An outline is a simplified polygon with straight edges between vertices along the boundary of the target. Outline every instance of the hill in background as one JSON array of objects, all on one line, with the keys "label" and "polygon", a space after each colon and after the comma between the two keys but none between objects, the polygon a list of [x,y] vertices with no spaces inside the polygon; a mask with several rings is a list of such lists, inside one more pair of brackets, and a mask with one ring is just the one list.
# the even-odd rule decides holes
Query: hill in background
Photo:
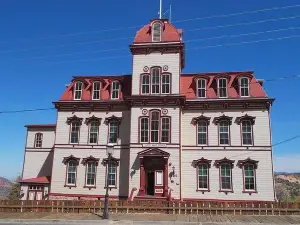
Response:
[{"label": "hill in background", "polygon": [[275,186],[277,199],[281,201],[285,201],[300,202],[300,173],[286,173],[282,172],[280,173],[275,173]]},{"label": "hill in background", "polygon": [[14,183],[8,180],[8,179],[1,177],[0,178],[0,199],[6,199],[8,196],[12,188],[13,184]]}]

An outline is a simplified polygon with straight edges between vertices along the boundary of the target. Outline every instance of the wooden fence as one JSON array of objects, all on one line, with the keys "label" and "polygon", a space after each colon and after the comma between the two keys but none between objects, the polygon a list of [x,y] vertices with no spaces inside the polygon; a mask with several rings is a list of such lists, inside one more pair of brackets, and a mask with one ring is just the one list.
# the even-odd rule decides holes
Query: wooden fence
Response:
[{"label": "wooden fence", "polygon": [[[300,203],[283,203],[261,202],[211,202],[207,201],[199,202],[184,202],[152,201],[118,201],[114,200],[109,202],[109,209],[110,213],[152,213],[175,214],[205,214],[224,215],[228,214],[233,215],[300,215]],[[64,213],[96,213],[102,214],[104,206],[104,201],[85,200],[75,201],[53,200],[31,201],[18,201],[0,200],[0,212],[41,212]]]}]

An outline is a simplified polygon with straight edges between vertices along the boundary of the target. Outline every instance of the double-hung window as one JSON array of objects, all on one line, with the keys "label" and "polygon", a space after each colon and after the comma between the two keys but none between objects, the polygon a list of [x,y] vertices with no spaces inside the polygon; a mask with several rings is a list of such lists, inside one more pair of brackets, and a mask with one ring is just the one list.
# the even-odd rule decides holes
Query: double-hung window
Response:
[{"label": "double-hung window", "polygon": [[109,123],[109,143],[117,143],[118,135],[118,128],[119,124],[117,120],[111,120]]},{"label": "double-hung window", "polygon": [[170,136],[169,138],[170,132],[170,118],[168,117],[162,117],[161,120],[161,141],[162,143],[166,143],[170,142]]},{"label": "double-hung window", "polygon": [[35,148],[41,148],[42,146],[42,142],[43,134],[41,133],[36,133],[35,136]]},{"label": "double-hung window", "polygon": [[152,26],[152,40],[153,42],[157,42],[161,41],[161,23],[154,23]]},{"label": "double-hung window", "polygon": [[162,74],[162,84],[161,82],[162,88],[161,93],[164,94],[169,94],[170,92],[170,74]]},{"label": "double-hung window", "polygon": [[71,126],[70,139],[70,143],[73,144],[78,144],[79,142],[79,137],[80,123],[77,121],[73,121],[72,123],[71,121]]},{"label": "double-hung window", "polygon": [[208,164],[204,163],[200,163],[198,166],[198,189],[201,190],[208,190],[209,188],[209,169]]},{"label": "double-hung window", "polygon": [[243,77],[239,79],[240,95],[242,97],[249,97],[249,78],[245,77]]},{"label": "double-hung window", "polygon": [[77,166],[77,162],[73,160],[70,160],[67,165],[67,176],[66,185],[71,185],[75,186],[76,184],[76,178]]},{"label": "double-hung window", "polygon": [[99,123],[97,120],[92,120],[94,121],[91,121],[89,127],[90,129],[89,136],[90,134],[89,139],[89,143],[92,144],[97,144],[98,140]]},{"label": "double-hung window", "polygon": [[253,164],[245,164],[244,167],[244,187],[245,191],[255,191],[256,189],[255,168]]},{"label": "double-hung window", "polygon": [[227,94],[228,96],[227,91],[227,79],[225,78],[219,78],[218,81],[218,94],[220,98],[226,98],[228,97]]},{"label": "double-hung window", "polygon": [[148,74],[143,74],[141,80],[142,78],[141,93],[142,94],[149,94],[150,92],[150,75]]},{"label": "double-hung window", "polygon": [[149,141],[149,118],[147,117],[142,117],[140,120],[140,142],[143,143],[148,143]]},{"label": "double-hung window", "polygon": [[83,83],[79,81],[78,80],[75,84],[74,91],[74,100],[81,100],[82,94]]},{"label": "double-hung window", "polygon": [[86,186],[95,186],[96,184],[96,162],[92,161],[88,161],[90,162],[87,162],[86,167]]},{"label": "double-hung window", "polygon": [[242,136],[242,144],[245,145],[252,145],[253,142],[252,137],[252,125],[250,121],[249,120],[245,120],[241,122]]},{"label": "double-hung window", "polygon": [[232,190],[232,169],[230,164],[226,163],[222,163],[220,166],[220,174],[221,190]]},{"label": "double-hung window", "polygon": [[154,94],[159,94],[160,92],[160,69],[158,68],[152,68],[151,73],[151,93]]},{"label": "double-hung window", "polygon": [[225,120],[221,120],[223,121],[220,121],[219,126],[219,141],[220,145],[229,145],[229,122]]},{"label": "double-hung window", "polygon": [[150,126],[151,132],[150,130],[151,138],[151,142],[154,143],[158,143],[159,141],[159,118],[160,116],[158,111],[153,111],[151,114],[151,128]]},{"label": "double-hung window", "polygon": [[93,85],[93,89],[92,100],[100,100],[100,95],[101,83],[99,82],[94,82]]},{"label": "double-hung window", "polygon": [[207,122],[202,120],[200,120],[199,122],[198,120],[197,127],[197,141],[198,145],[207,145]]},{"label": "double-hung window", "polygon": [[197,97],[200,98],[206,98],[206,80],[204,79],[198,79],[197,82]]},{"label": "double-hung window", "polygon": [[111,99],[119,99],[120,85],[119,81],[113,81],[111,85]]},{"label": "double-hung window", "polygon": [[110,162],[109,164],[108,162],[107,168],[108,172],[107,170],[108,180],[108,187],[113,187],[111,186],[115,187],[116,185],[116,179],[117,169],[116,162]]}]

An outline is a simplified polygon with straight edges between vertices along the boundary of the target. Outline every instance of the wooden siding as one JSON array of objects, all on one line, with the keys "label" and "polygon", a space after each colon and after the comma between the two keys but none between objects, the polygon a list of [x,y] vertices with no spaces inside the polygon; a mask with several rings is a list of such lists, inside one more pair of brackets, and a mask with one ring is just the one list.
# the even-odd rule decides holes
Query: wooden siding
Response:
[{"label": "wooden siding", "polygon": [[46,151],[44,152],[38,152],[29,151],[25,152],[25,158],[24,162],[23,179],[34,178],[42,176],[51,176],[52,166],[53,156],[53,152]]},{"label": "wooden siding", "polygon": [[186,111],[182,111],[182,121],[181,125],[182,133],[182,145],[185,146],[197,145],[196,132],[197,127],[190,123],[193,117],[197,117],[202,115],[207,117],[211,117],[210,121],[210,125],[208,127],[208,146],[218,146],[218,125],[215,125],[213,122],[214,117],[218,117],[224,114],[225,116],[233,117],[232,121],[232,125],[230,127],[231,146],[241,146],[241,131],[240,126],[235,121],[236,117],[242,116],[246,114],[256,117],[255,122],[253,126],[253,134],[254,146],[271,146],[270,140],[269,117],[268,111],[248,110],[246,111],[222,110],[222,112],[218,111],[193,111],[190,110]]},{"label": "wooden siding", "polygon": [[[105,182],[106,166],[102,165],[102,160],[107,157],[106,153],[106,149],[72,149],[74,148],[65,149],[55,148],[52,177],[51,186],[51,193],[71,194],[92,195],[105,195]],[[113,157],[120,159],[120,163],[117,169],[117,188],[113,188],[108,192],[112,195],[123,196],[128,196],[128,176],[129,178],[128,157],[129,149],[115,149]],[[81,159],[77,168],[77,172],[76,187],[69,188],[64,186],[66,177],[66,165],[62,162],[64,157],[67,157],[71,155]],[[96,188],[85,188],[85,175],[86,167],[82,163],[82,159],[91,156],[100,159],[97,167],[96,178]]]},{"label": "wooden siding", "polygon": [[140,74],[145,73],[142,69],[146,66],[150,68],[154,66],[158,66],[162,67],[166,65],[168,66],[168,71],[165,71],[173,74],[172,75],[172,84],[171,91],[172,89],[172,94],[179,94],[180,90],[179,89],[179,83],[181,69],[180,68],[180,57],[179,53],[165,54],[160,53],[156,52],[157,53],[153,53],[145,55],[133,55],[133,63],[132,86],[132,95],[139,95],[140,93]]},{"label": "wooden siding", "polygon": [[[94,115],[95,116],[102,119],[101,124],[99,127],[98,145],[106,145],[108,140],[108,125],[104,124],[104,121],[106,117],[114,116],[118,117],[122,117],[122,121],[119,130],[119,135],[120,139],[118,145],[125,144],[129,144],[130,121],[130,111],[125,111],[123,112],[78,112],[74,113],[70,112],[58,112],[57,124],[56,139],[55,144],[69,144],[69,138],[70,126],[66,122],[68,117],[72,117],[74,115],[83,119],[82,126],[81,124],[80,131],[79,144],[83,145],[87,145],[88,143],[89,131],[88,126],[85,122],[85,119]],[[96,145],[98,144],[93,144]]]},{"label": "wooden siding", "polygon": [[[245,153],[244,151],[204,151],[198,150],[200,151],[182,151],[182,178],[183,188],[182,193],[184,199],[200,199],[237,200],[247,200],[274,201],[273,177],[272,170],[272,164],[271,151],[260,152],[250,151]],[[257,193],[252,193],[250,196],[249,193],[243,193],[243,170],[237,166],[237,161],[249,158],[259,161],[256,173]],[[225,157],[231,160],[235,160],[233,169],[232,170],[232,175],[233,193],[226,194],[223,192],[219,192],[220,187],[219,180],[219,169],[214,166],[215,160],[219,160]],[[213,162],[209,171],[210,192],[197,192],[197,178],[196,169],[192,165],[192,161],[203,157]]]},{"label": "wooden siding", "polygon": [[53,128],[49,129],[43,128],[29,128],[28,131],[27,142],[26,148],[34,148],[35,146],[35,137],[36,133],[42,133],[43,135],[42,144],[42,148],[47,148],[51,149],[53,146],[55,138],[55,129]]}]

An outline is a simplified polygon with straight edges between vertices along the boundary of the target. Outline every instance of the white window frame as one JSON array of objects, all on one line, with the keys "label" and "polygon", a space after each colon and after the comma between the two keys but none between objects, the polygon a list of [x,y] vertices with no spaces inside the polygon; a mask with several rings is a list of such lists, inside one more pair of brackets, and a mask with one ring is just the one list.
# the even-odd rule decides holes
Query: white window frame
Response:
[{"label": "white window frame", "polygon": [[[159,143],[160,139],[160,112],[155,110],[156,111],[151,111],[150,116],[150,125],[149,123],[150,131],[150,143]],[[158,120],[157,118],[158,123],[157,130],[152,130],[152,121],[153,123],[152,114],[154,113],[158,113]],[[156,142],[152,141],[152,131],[157,132],[157,140]]]},{"label": "white window frame", "polygon": [[[253,145],[253,127],[251,123],[251,121],[247,120],[242,120],[241,123],[241,133],[242,145],[245,146],[249,146]],[[249,134],[250,133],[251,139],[251,143],[250,144],[246,144],[245,145],[243,136],[244,132],[245,134]],[[243,125],[245,122],[249,123],[250,127],[250,132],[248,131],[246,132],[243,131]]]},{"label": "white window frame", "polygon": [[[110,175],[114,175],[115,180],[114,178],[114,180],[115,184],[113,185],[108,184],[110,183],[105,184],[109,187],[116,187],[117,185],[117,166],[116,162],[112,161],[114,162],[107,163],[107,173],[106,173],[108,177],[107,181],[106,182],[110,180],[109,177]],[[110,172],[110,167],[114,167],[115,171],[114,173]]]},{"label": "white window frame", "polygon": [[[74,85],[74,100],[81,100],[82,98],[82,92],[83,86],[83,82],[79,81],[77,81]],[[78,98],[76,98],[76,93],[78,92],[80,93],[80,97]]]},{"label": "white window frame", "polygon": [[[206,98],[207,94],[206,95],[207,85],[207,80],[205,79],[197,79],[196,86],[197,86],[196,90],[197,88],[197,98]],[[199,96],[199,89],[203,89],[202,90],[204,89],[204,96]],[[200,83],[203,82],[204,82],[204,87],[199,87],[201,86],[203,86],[201,85],[203,84],[199,85],[199,81]]]},{"label": "white window frame", "polygon": [[[156,67],[152,68],[151,69],[151,82],[150,80],[151,86],[151,94],[155,95],[159,95],[160,94],[161,82],[161,72],[160,68]],[[158,71],[158,84],[156,81],[154,84],[153,79],[154,75],[154,71],[158,70],[156,71]],[[157,88],[158,92],[155,92],[154,94],[153,89],[154,89],[153,86],[154,85],[158,86],[158,88],[156,86],[155,90]]]},{"label": "white window frame", "polygon": [[[240,97],[250,97],[250,85],[249,78],[247,77],[240,77],[239,80],[239,85]],[[247,89],[248,95],[242,95],[242,90],[243,88]],[[242,80],[245,79],[247,80],[247,84],[246,86],[242,86]]]},{"label": "white window frame", "polygon": [[[164,174],[163,170],[155,170],[155,186],[163,186],[164,181],[163,177],[164,179]],[[162,174],[160,176],[161,179],[159,180],[161,181],[159,184],[158,179],[159,178],[158,174]]]},{"label": "white window frame", "polygon": [[[109,125],[108,130],[109,128],[108,135],[109,135],[108,138],[108,143],[116,144],[118,141],[119,128],[119,124],[118,121],[114,120],[111,120],[109,123]],[[111,126],[112,128],[112,124],[113,122],[116,127],[116,137],[117,137],[115,142],[111,142],[110,140],[112,139],[110,138],[112,134],[114,134],[114,132],[112,132]]]},{"label": "white window frame", "polygon": [[42,148],[43,134],[41,133],[36,133],[35,136],[35,140],[34,147],[37,148]]},{"label": "white window frame", "polygon": [[[256,191],[256,170],[254,165],[249,163],[247,163],[243,165],[244,181],[244,191],[249,192]],[[253,171],[253,176],[247,176],[247,177],[252,178],[253,178],[254,188],[255,189],[246,189],[246,171],[245,168],[247,166],[251,166]]]},{"label": "white window frame", "polygon": [[[160,117],[160,127],[161,125],[160,129],[161,133],[160,131],[160,139],[161,143],[169,143],[170,141],[170,132],[171,128],[170,130],[171,125],[171,121],[170,117]],[[162,141],[162,137],[163,137],[162,133],[163,131],[167,131],[168,133],[168,141]],[[163,120],[166,119],[168,120],[168,127],[167,129],[163,129]]]},{"label": "white window frame", "polygon": [[[79,122],[77,121],[73,121],[72,123],[71,121],[70,128],[70,144],[77,144],[79,143],[80,135],[80,127],[81,127]],[[74,133],[77,132],[78,134],[77,142],[72,142],[72,133]],[[78,127],[77,131],[73,131],[74,124],[76,124],[77,128]]]},{"label": "white window frame", "polygon": [[[209,167],[207,163],[199,163],[197,167],[197,178],[198,186],[197,184],[198,190],[209,190]],[[200,188],[199,178],[201,177],[207,177],[207,181],[206,185],[207,183],[207,188]],[[207,174],[205,175],[200,175],[199,170],[201,165],[205,165],[206,166]]]},{"label": "white window frame", "polygon": [[[141,94],[144,95],[149,95],[151,90],[150,91],[151,87],[151,78],[150,74],[142,74],[141,77]],[[149,80],[147,81],[149,81],[148,84],[144,83],[143,80],[144,82],[144,77],[148,77]],[[146,88],[148,85],[148,92],[145,92],[144,94],[143,89],[144,85]]]},{"label": "white window frame", "polygon": [[[152,25],[152,42],[159,42],[161,41],[162,31],[162,24],[158,22],[154,23]],[[159,25],[159,36],[155,37],[155,26],[158,25]],[[159,39],[156,39],[157,38]]]},{"label": "white window frame", "polygon": [[[197,123],[197,145],[202,146],[207,146],[208,144],[208,122],[204,120],[199,120]],[[203,133],[205,133],[206,137],[206,144],[203,144],[199,143],[199,133],[205,134]],[[205,128],[206,132],[200,132],[199,131],[199,123],[205,123]]]},{"label": "white window frame", "polygon": [[[217,84],[218,82],[218,97],[221,98],[228,98],[228,79],[226,78],[219,78]],[[225,88],[226,90],[226,96],[220,96],[220,92],[221,94],[220,90],[221,88]],[[220,87],[220,82],[221,80],[225,80],[225,82],[226,86],[224,87]]]},{"label": "white window frame", "polygon": [[[221,163],[220,168],[220,190],[223,191],[232,191],[233,187],[231,186],[233,186],[232,181],[232,168],[230,164],[228,163]],[[230,189],[227,189],[223,188],[223,186],[222,177],[226,177],[224,178],[228,177],[226,178],[230,177]],[[229,167],[230,175],[222,176],[222,166],[223,166],[226,165]]]},{"label": "white window frame", "polygon": [[[230,123],[226,120],[222,120],[220,121],[218,127],[219,125],[219,131],[218,129],[219,135],[219,145],[222,146],[226,146],[230,145]],[[221,133],[227,133],[228,135],[228,144],[222,144],[221,141]],[[221,132],[221,124],[224,122],[228,123],[227,124],[227,132]]]},{"label": "white window frame", "polygon": [[[99,129],[99,122],[95,120],[92,120],[89,124],[89,144],[96,144],[98,143]],[[91,142],[91,134],[96,134],[96,142]],[[95,123],[97,128],[95,133],[94,130],[92,133],[92,127]]]},{"label": "white window frame", "polygon": [[[121,85],[119,81],[112,81],[111,86],[111,99],[116,100],[120,98],[120,85]],[[117,97],[113,97],[114,92],[117,92]],[[117,88],[113,85],[118,84],[118,88]]]},{"label": "white window frame", "polygon": [[[140,143],[148,143],[149,141],[149,135],[150,137],[149,133],[149,129],[150,131],[149,126],[149,117],[141,117],[140,120]],[[147,121],[146,123],[148,127],[148,129],[143,129],[142,122],[143,119],[146,119]],[[147,134],[147,141],[142,141],[142,134],[145,133]]]},{"label": "white window frame", "polygon": [[[66,185],[71,186],[76,186],[77,172],[77,162],[73,160],[69,160],[67,164],[67,172],[66,181]],[[69,183],[69,174],[74,174],[74,183]],[[70,164],[70,163],[74,163],[75,171],[69,172]]]},{"label": "white window frame", "polygon": [[[171,90],[170,92],[171,86],[171,77],[169,73],[162,73],[161,76],[161,94],[170,94]],[[164,82],[164,77],[168,77],[168,81],[170,82]],[[164,92],[164,86],[168,86],[167,92]]]},{"label": "white window frame", "polygon": [[[93,89],[92,96],[92,100],[100,100],[101,98],[101,91],[100,93],[101,87],[101,82],[96,81],[94,82],[93,83]],[[100,96],[98,98],[94,98],[94,93],[97,92],[98,92],[98,96]],[[94,88],[96,87],[94,86],[99,85],[99,89]]]},{"label": "white window frame", "polygon": [[[85,186],[90,187],[94,187],[96,186],[96,182],[97,168],[97,163],[94,161],[90,161],[86,162],[86,167],[85,182]],[[93,178],[94,184],[88,184],[88,176],[89,174],[93,175]],[[92,166],[91,167],[91,172],[89,172],[89,165],[93,165],[94,165],[95,169],[94,173],[92,170]]]}]

